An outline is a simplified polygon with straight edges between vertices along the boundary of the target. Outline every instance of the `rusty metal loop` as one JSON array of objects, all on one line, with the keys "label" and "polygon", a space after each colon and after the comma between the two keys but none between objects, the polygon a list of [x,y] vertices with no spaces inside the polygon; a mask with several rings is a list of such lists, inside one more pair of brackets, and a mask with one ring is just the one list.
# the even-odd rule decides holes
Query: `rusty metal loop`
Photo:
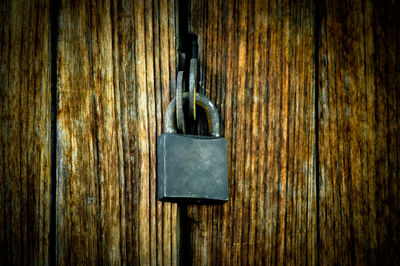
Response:
[{"label": "rusty metal loop", "polygon": [[[220,137],[220,121],[218,111],[214,105],[207,97],[200,94],[196,92],[196,104],[204,109],[207,117],[208,123],[209,135],[216,137]],[[176,119],[176,115],[173,114],[176,112],[176,99],[174,98],[168,106],[165,117],[165,124],[164,129],[165,133],[177,133]],[[189,93],[185,91],[182,95],[183,101],[189,101]]]},{"label": "rusty metal loop", "polygon": [[184,72],[183,71],[179,71],[177,77],[177,81],[176,94],[175,99],[176,97],[176,114],[177,128],[185,133],[186,133],[184,117],[183,104],[183,100],[182,95],[184,91],[184,81],[183,76]]},{"label": "rusty metal loop", "polygon": [[189,83],[189,113],[191,117],[195,120],[196,120],[196,103],[195,105],[196,99],[196,94],[197,74],[197,60],[196,58],[192,58],[190,62]]},{"label": "rusty metal loop", "polygon": [[179,53],[178,56],[178,67],[177,71],[183,71],[185,70],[186,58],[186,54],[184,53]]}]

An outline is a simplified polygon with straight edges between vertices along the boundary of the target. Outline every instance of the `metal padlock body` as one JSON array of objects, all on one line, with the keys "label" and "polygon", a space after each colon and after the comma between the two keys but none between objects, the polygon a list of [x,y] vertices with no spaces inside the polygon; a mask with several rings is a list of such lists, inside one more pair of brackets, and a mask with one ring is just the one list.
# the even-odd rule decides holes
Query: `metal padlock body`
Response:
[{"label": "metal padlock body", "polygon": [[[165,127],[165,133],[158,137],[157,142],[157,157],[158,199],[165,201],[170,201],[174,202],[184,200],[197,203],[221,202],[222,203],[228,201],[228,182],[227,159],[227,145],[226,138],[219,138],[219,117],[216,109],[207,98],[196,93],[196,103],[205,109],[209,123],[209,127],[213,136],[182,135],[176,133],[174,110],[175,110],[175,100],[172,100],[166,112]],[[188,93],[183,94],[184,101],[188,99]]]}]

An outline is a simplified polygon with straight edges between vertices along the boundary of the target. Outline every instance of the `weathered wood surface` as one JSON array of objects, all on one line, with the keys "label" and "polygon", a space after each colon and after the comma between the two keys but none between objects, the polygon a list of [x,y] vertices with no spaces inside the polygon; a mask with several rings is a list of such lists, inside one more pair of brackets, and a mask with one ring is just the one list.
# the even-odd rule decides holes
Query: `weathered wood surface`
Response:
[{"label": "weathered wood surface", "polygon": [[315,264],[317,260],[317,249],[315,147],[315,111],[314,22],[313,1],[294,2],[257,1],[191,1],[191,31],[198,34],[201,45],[200,57],[201,67],[200,78],[201,88],[215,103],[221,115],[222,132],[228,142],[229,180],[230,197],[227,204],[220,206],[188,206],[186,223],[190,234],[189,249],[185,251],[186,257],[193,265],[226,265]]},{"label": "weathered wood surface", "polygon": [[162,133],[162,117],[170,98],[170,93],[175,75],[174,7],[172,0],[164,1],[61,1],[59,20],[57,106],[57,229],[56,256],[57,264],[95,264],[116,265],[126,262],[133,265],[178,264],[177,205],[156,201],[156,136]]},{"label": "weathered wood surface", "polygon": [[50,136],[51,114],[50,57],[49,32],[49,1],[30,1],[2,1],[0,8],[0,128],[1,132],[0,149],[0,265],[7,265],[48,264],[49,254],[50,202]]},{"label": "weathered wood surface", "polygon": [[323,265],[337,264],[342,265],[392,265],[400,263],[400,229],[399,225],[400,209],[399,181],[400,157],[400,125],[399,121],[400,87],[400,20],[399,16],[400,8],[398,1],[323,1],[319,7],[320,18],[318,22],[320,26],[319,49],[319,98],[318,102],[319,148],[319,174],[320,186],[319,193],[320,247],[319,262]]},{"label": "weathered wood surface", "polygon": [[[190,206],[181,208],[182,218],[176,205],[156,201],[156,136],[162,134],[164,113],[173,92],[176,64],[174,32],[176,18],[174,0],[140,1],[57,1],[51,13],[47,1],[3,1],[1,5],[0,72],[0,155],[0,265],[49,264],[54,254],[55,264],[154,265],[182,265],[311,264],[395,264],[399,262],[400,232],[398,218],[400,214],[399,179],[400,124],[399,120],[400,82],[399,46],[400,42],[400,4],[393,1],[323,1],[281,2],[262,0],[245,1],[191,0],[189,27],[200,37],[200,90],[210,97],[220,111],[222,134],[228,139],[230,200],[222,206]],[[55,134],[52,139],[51,105],[57,106]],[[50,193],[51,177],[56,180],[55,202]],[[51,157],[57,161],[57,171],[51,176]],[[51,78],[57,82],[52,103]],[[55,34],[56,42],[50,42],[50,30],[56,28]],[[55,208],[55,220],[50,219],[52,202]],[[56,72],[51,72],[51,62],[56,65]]]}]

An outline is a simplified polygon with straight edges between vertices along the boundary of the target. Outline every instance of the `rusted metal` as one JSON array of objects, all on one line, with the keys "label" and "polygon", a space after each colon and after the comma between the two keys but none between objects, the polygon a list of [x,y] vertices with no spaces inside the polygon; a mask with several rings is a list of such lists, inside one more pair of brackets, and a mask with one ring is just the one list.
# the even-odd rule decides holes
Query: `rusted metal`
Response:
[{"label": "rusted metal", "polygon": [[[214,105],[207,97],[200,94],[196,92],[196,104],[202,107],[205,111],[207,117],[208,123],[208,127],[210,135],[216,137],[220,137],[220,121],[218,111]],[[165,117],[165,124],[164,122],[165,127],[164,129],[165,133],[177,133],[177,127],[176,123],[177,119],[175,114],[176,108],[176,99],[174,98],[170,103],[167,109]],[[188,101],[189,97],[189,93],[185,91],[182,95],[183,102]]]},{"label": "rusted metal", "polygon": [[176,97],[176,122],[177,128],[185,133],[186,133],[183,106],[182,92],[183,94],[185,84],[184,83],[183,71],[179,71],[177,77]]},{"label": "rusted metal", "polygon": [[189,111],[190,117],[194,120],[196,120],[196,103],[195,105],[196,99],[197,77],[197,70],[198,62],[196,58],[192,58],[190,62],[189,83]]},{"label": "rusted metal", "polygon": [[[178,130],[174,113],[176,109],[176,99],[172,100],[167,109],[165,120],[165,133],[157,138],[157,187],[158,199],[165,201],[179,202],[204,203],[225,203],[228,199],[227,143],[225,138],[219,138],[220,122],[217,110],[211,101],[206,97],[196,93],[196,104],[204,108],[209,124],[209,129],[211,136],[200,136],[176,134]],[[189,92],[184,92],[181,98],[185,101],[189,100]]]}]

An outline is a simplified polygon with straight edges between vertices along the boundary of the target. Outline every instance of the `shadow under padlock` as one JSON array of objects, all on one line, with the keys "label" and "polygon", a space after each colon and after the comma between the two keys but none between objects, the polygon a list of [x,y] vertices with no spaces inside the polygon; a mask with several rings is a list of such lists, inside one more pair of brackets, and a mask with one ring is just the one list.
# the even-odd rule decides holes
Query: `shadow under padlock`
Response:
[{"label": "shadow under padlock", "polygon": [[[198,120],[205,120],[200,117],[206,117],[207,128],[210,133],[210,136],[195,135],[191,135],[196,131],[197,125],[194,121],[188,118],[185,121],[190,128],[187,132],[193,133],[191,134],[179,134],[176,124],[175,106],[176,102],[174,98],[166,109],[165,122],[164,134],[158,137],[157,142],[157,187],[158,199],[164,201],[188,203],[206,204],[225,203],[228,199],[227,145],[226,139],[220,137],[220,125],[219,116],[217,110],[208,98],[196,92],[196,102],[197,112],[200,109]],[[183,95],[184,110],[187,109],[189,93],[185,92]]]}]

